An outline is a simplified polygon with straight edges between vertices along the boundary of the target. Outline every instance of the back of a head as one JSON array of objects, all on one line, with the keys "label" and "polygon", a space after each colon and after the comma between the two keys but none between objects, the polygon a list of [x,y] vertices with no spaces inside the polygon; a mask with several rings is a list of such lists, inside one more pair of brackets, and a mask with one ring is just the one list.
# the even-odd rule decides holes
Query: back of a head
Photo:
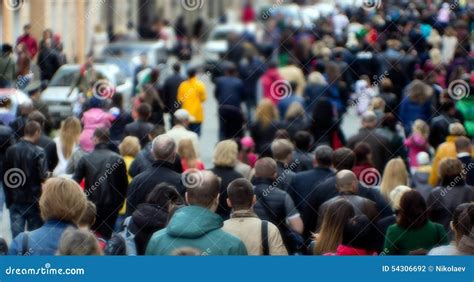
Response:
[{"label": "back of a head", "polygon": [[101,127],[94,130],[93,137],[100,143],[108,143],[110,140],[110,133],[108,129],[106,128]]},{"label": "back of a head", "polygon": [[366,128],[372,128],[376,127],[377,123],[377,118],[376,114],[372,111],[366,111],[362,116],[362,125]]},{"label": "back of a head", "polygon": [[332,157],[332,161],[334,168],[338,171],[345,169],[348,170],[352,170],[355,164],[355,155],[353,151],[347,148],[340,148],[336,150],[335,150]]},{"label": "back of a head", "polygon": [[238,153],[238,147],[237,143],[233,140],[229,139],[230,140],[224,140],[218,143],[215,148],[214,150],[213,157],[213,164],[216,166],[230,167],[234,167],[237,161]]},{"label": "back of a head", "polygon": [[449,125],[449,134],[453,136],[466,136],[466,132],[464,126],[460,123],[453,123]]},{"label": "back of a head", "polygon": [[176,144],[174,140],[170,137],[164,134],[158,136],[153,140],[152,145],[152,150],[153,154],[157,160],[165,161],[173,163],[176,153]]},{"label": "back of a head", "polygon": [[332,163],[333,149],[330,147],[326,145],[319,145],[314,152],[315,158],[316,161],[318,166],[323,167],[330,167]]},{"label": "back of a head", "polygon": [[261,178],[269,178],[273,179],[277,171],[277,165],[274,159],[267,157],[263,158],[261,158],[256,161],[255,166],[255,176]]},{"label": "back of a head", "polygon": [[64,232],[62,236],[59,244],[58,255],[67,256],[77,256],[98,255],[102,255],[103,253],[95,236],[92,232],[86,230],[76,229],[69,229]]},{"label": "back of a head", "polygon": [[42,128],[40,124],[38,122],[34,121],[29,121],[25,124],[24,129],[24,136],[27,137],[31,137],[35,136],[38,132],[41,132]]},{"label": "back of a head", "polygon": [[395,211],[400,209],[400,201],[404,193],[405,193],[412,190],[410,187],[403,185],[399,185],[392,190],[389,195],[391,205],[393,210]]},{"label": "back of a head", "polygon": [[227,188],[228,199],[232,205],[233,210],[246,210],[251,208],[252,206],[254,196],[252,184],[247,179],[243,178],[239,178],[231,182]]},{"label": "back of a head", "polygon": [[341,193],[346,192],[354,192],[354,185],[357,181],[357,177],[356,176],[352,171],[348,170],[340,170],[336,175],[336,186],[337,190]]},{"label": "back of a head", "polygon": [[172,67],[174,71],[174,72],[179,73],[181,69],[181,67],[179,63],[175,63],[175,65],[174,63]]},{"label": "back of a head", "polygon": [[187,201],[189,205],[194,205],[206,208],[211,208],[216,201],[219,195],[220,183],[219,179],[216,175],[209,171],[201,171],[199,173],[201,178],[197,185],[193,185],[192,187],[188,187],[186,191]]},{"label": "back of a head", "polygon": [[32,112],[28,115],[28,120],[33,121],[35,121],[39,123],[42,128],[44,127],[46,121],[46,117],[39,111],[36,110]]},{"label": "back of a head", "polygon": [[426,203],[424,199],[420,193],[416,190],[404,192],[400,200],[400,205],[398,217],[397,222],[398,225],[405,229],[416,229],[420,228],[424,226],[428,219]]},{"label": "back of a head", "polygon": [[450,183],[454,181],[454,184],[460,184],[462,183],[461,179],[463,172],[463,164],[459,159],[455,158],[445,158],[440,162],[439,167],[439,178],[441,179],[442,185],[449,185],[454,186]]},{"label": "back of a head", "polygon": [[370,146],[365,142],[361,142],[357,143],[353,151],[355,155],[356,159],[356,163],[359,164],[366,163],[371,161],[369,157],[369,156],[372,152]]},{"label": "back of a head", "polygon": [[278,139],[274,141],[273,141],[271,145],[271,149],[274,159],[278,161],[283,161],[287,159],[292,153],[294,148],[292,143],[289,140],[285,139]]},{"label": "back of a head", "polygon": [[462,152],[466,152],[470,154],[472,145],[471,144],[471,140],[468,138],[464,136],[459,136],[461,137],[456,138],[455,143],[456,150],[458,153]]},{"label": "back of a head", "polygon": [[46,181],[43,187],[42,194],[39,201],[39,205],[42,218],[45,220],[61,220],[76,223],[79,221],[84,211],[87,207],[87,199],[84,193],[78,184],[71,179],[64,178],[58,177],[60,178],[51,178]]},{"label": "back of a head", "polygon": [[302,151],[306,151],[311,147],[312,143],[312,136],[309,132],[301,130],[302,131],[299,131],[294,135],[293,140],[294,143],[296,148]]},{"label": "back of a head", "polygon": [[184,201],[179,193],[173,185],[166,183],[161,183],[156,185],[154,189],[149,193],[146,199],[146,203],[156,205],[169,211],[169,206],[174,206],[183,205]]},{"label": "back of a head", "polygon": [[80,218],[77,224],[80,228],[81,227],[85,226],[89,228],[93,226],[96,220],[96,216],[97,212],[96,206],[93,202],[89,201],[87,201],[87,205]]},{"label": "back of a head", "polygon": [[419,166],[429,165],[430,163],[430,157],[428,153],[423,151],[421,152],[420,152],[416,155],[416,159]]},{"label": "back of a head", "polygon": [[353,248],[367,250],[371,249],[371,243],[373,240],[375,234],[370,220],[366,215],[356,215],[347,221],[344,227],[342,241],[342,245],[353,247]]},{"label": "back of a head", "polygon": [[150,116],[152,111],[152,107],[147,103],[141,103],[137,109],[137,113],[140,120],[144,121],[148,120]]},{"label": "back of a head", "polygon": [[188,70],[187,75],[188,73],[188,78],[192,78],[196,76],[197,72],[195,68],[192,68]]}]

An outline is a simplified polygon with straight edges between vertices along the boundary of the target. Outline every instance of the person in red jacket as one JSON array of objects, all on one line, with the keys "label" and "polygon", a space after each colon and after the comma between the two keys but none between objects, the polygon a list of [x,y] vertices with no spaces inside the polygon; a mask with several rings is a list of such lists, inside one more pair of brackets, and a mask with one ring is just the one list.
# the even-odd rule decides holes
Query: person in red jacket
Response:
[{"label": "person in red jacket", "polygon": [[23,35],[19,36],[16,43],[17,45],[23,43],[26,47],[28,53],[31,59],[33,59],[36,55],[38,51],[38,47],[36,39],[32,36],[30,34],[31,29],[31,25],[30,24],[26,24],[23,28],[24,31]]}]

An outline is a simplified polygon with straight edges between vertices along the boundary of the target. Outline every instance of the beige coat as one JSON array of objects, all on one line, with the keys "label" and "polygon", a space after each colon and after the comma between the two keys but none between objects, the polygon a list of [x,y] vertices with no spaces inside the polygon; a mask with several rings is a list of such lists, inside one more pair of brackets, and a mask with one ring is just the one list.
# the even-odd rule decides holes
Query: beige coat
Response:
[{"label": "beige coat", "polygon": [[[224,222],[223,230],[234,235],[242,240],[245,245],[249,255],[262,255],[263,253],[261,234],[261,221],[252,211],[246,210],[239,211],[236,211],[231,214],[231,218]],[[278,228],[272,223],[268,222],[268,242],[270,255],[288,255]]]}]

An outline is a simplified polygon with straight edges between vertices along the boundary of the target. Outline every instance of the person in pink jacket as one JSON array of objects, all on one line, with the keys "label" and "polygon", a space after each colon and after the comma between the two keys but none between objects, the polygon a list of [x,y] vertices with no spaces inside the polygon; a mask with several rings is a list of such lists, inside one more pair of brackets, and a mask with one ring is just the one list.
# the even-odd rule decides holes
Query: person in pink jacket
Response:
[{"label": "person in pink jacket", "polygon": [[100,128],[110,128],[115,118],[115,116],[110,113],[103,110],[104,101],[103,101],[94,97],[89,101],[89,110],[83,113],[82,122],[83,126],[83,130],[80,136],[80,148],[86,152],[91,152],[94,148],[92,137],[95,129]]},{"label": "person in pink jacket", "polygon": [[281,100],[292,94],[288,92],[292,91],[291,90],[288,82],[286,82],[279,72],[276,63],[271,62],[266,72],[262,75],[261,80],[261,85],[263,94],[263,98],[266,98],[272,101],[273,104],[275,105]]},{"label": "person in pink jacket", "polygon": [[428,142],[429,131],[429,127],[427,123],[419,119],[414,122],[412,129],[412,134],[406,139],[404,143],[408,150],[409,163],[411,168],[415,168],[418,167],[417,158],[418,153],[423,152],[428,152],[430,146]]}]

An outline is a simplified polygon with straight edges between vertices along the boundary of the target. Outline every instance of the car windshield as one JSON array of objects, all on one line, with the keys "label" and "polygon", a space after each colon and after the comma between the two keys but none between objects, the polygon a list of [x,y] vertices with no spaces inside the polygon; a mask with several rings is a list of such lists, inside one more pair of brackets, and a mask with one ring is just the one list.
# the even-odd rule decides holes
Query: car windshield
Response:
[{"label": "car windshield", "polygon": [[[68,87],[72,85],[74,81],[77,77],[79,73],[79,69],[77,68],[69,68],[67,69],[61,69],[54,75],[52,79],[48,85],[48,87],[54,86],[55,87]],[[106,75],[101,71],[96,70],[97,74],[98,72],[98,77],[104,77],[110,81],[111,75]]]},{"label": "car windshield", "polygon": [[77,77],[79,70],[80,69],[62,69],[55,74],[50,82],[48,86],[54,86],[59,87],[70,86],[72,85],[75,78]]}]

